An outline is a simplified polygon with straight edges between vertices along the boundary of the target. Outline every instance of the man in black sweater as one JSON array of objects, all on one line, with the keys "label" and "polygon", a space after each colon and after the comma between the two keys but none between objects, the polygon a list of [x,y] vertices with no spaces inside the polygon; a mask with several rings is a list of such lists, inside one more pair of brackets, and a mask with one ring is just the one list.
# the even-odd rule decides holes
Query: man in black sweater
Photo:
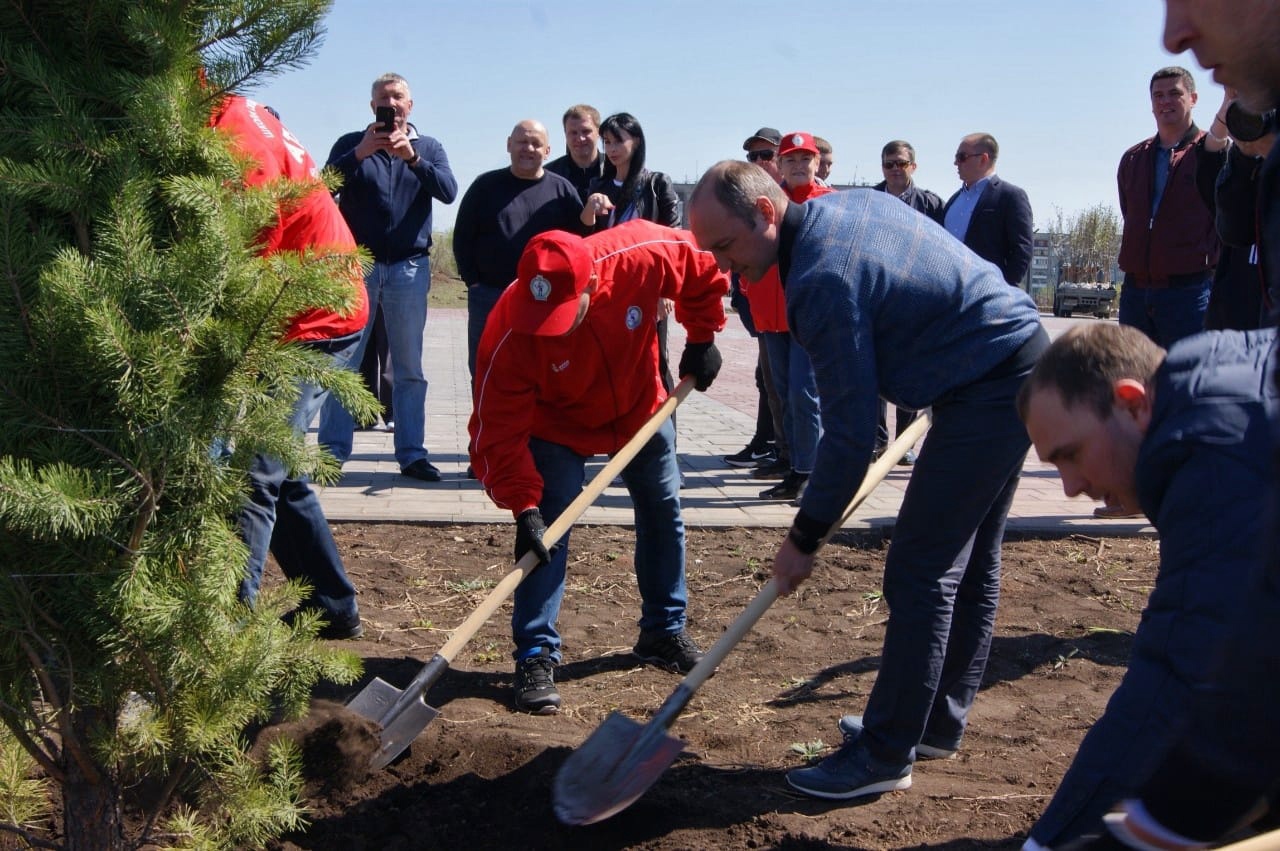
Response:
[{"label": "man in black sweater", "polygon": [[569,181],[545,170],[543,164],[550,151],[547,129],[536,120],[519,121],[506,142],[511,166],[481,174],[464,194],[455,223],[453,247],[459,274],[468,288],[468,365],[474,381],[476,351],[489,314],[504,289],[515,278],[519,258],[531,236],[554,229],[583,233],[579,218],[582,206],[579,194]]}]

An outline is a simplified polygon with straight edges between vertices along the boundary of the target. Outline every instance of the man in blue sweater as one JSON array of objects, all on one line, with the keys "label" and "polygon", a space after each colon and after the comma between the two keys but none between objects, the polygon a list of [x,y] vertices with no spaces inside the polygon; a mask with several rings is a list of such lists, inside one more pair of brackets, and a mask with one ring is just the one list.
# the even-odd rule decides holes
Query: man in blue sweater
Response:
[{"label": "man in blue sweater", "polygon": [[774,561],[773,573],[783,594],[793,591],[811,572],[818,543],[850,502],[872,459],[880,396],[911,410],[933,407],[933,424],[910,480],[885,562],[884,591],[890,612],[880,670],[863,716],[841,719],[848,741],[818,766],[788,772],[788,784],[817,798],[846,799],[909,787],[914,758],[948,756],[959,748],[969,712],[985,669],[999,596],[1000,552],[1006,519],[1029,443],[1014,406],[1017,389],[1048,342],[1035,305],[1026,293],[1005,283],[998,267],[983,260],[932,221],[884,192],[843,192],[793,205],[764,171],[744,162],[717,163],[700,181],[689,204],[692,229],[701,247],[713,252],[721,266],[755,282],[777,263],[791,332],[813,361],[824,429],[800,510]]},{"label": "man in blue sweater", "polygon": [[[344,181],[338,196],[340,210],[358,243],[371,251],[375,262],[365,280],[369,301],[369,323],[350,361],[354,367],[360,364],[379,305],[384,317],[393,372],[392,406],[395,413],[395,456],[403,475],[429,482],[440,481],[440,472],[428,459],[424,444],[427,383],[423,368],[423,341],[429,292],[432,200],[450,204],[457,195],[457,183],[440,142],[420,134],[408,120],[414,105],[408,83],[398,74],[384,74],[373,82],[371,106],[375,113],[388,107],[395,116],[387,127],[376,121],[363,130],[345,134],[333,146],[326,164],[340,171]],[[318,440],[342,463],[351,455],[354,421],[332,397],[321,411]]]}]

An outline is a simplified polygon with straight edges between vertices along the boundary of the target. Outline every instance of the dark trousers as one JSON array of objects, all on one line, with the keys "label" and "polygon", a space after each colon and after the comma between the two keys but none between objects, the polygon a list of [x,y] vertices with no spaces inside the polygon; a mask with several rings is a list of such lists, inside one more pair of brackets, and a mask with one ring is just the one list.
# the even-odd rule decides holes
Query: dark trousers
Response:
[{"label": "dark trousers", "polygon": [[[882,398],[879,402],[879,408],[875,446],[877,450],[887,447],[890,440],[887,424],[887,402]],[[900,436],[903,432],[918,416],[918,412],[901,408],[896,408],[895,437]]]},{"label": "dark trousers", "polygon": [[933,407],[933,422],[911,476],[886,558],[883,588],[890,611],[880,670],[865,709],[862,741],[875,758],[890,762],[911,761],[915,744],[922,741],[938,747],[958,747],[987,662],[999,596],[1001,547],[1006,521],[1030,441],[1015,409],[1015,397],[1026,371],[969,385]]},{"label": "dark trousers", "polygon": [[500,286],[490,286],[483,284],[467,286],[468,330],[468,365],[471,378],[474,385],[476,361],[478,346],[489,316],[506,287]]},{"label": "dark trousers", "polygon": [[376,308],[376,316],[369,330],[370,336],[359,369],[366,386],[383,407],[383,421],[389,423],[394,420],[393,399],[392,391],[394,378],[393,367],[390,360],[388,337],[381,305]]},{"label": "dark trousers", "polygon": [[[258,453],[249,472],[249,497],[238,518],[241,536],[249,550],[249,559],[239,592],[240,599],[252,606],[257,598],[268,552],[272,553],[286,578],[306,580],[313,592],[303,605],[321,609],[331,624],[344,625],[358,619],[356,591],[347,575],[319,500],[306,478],[292,477],[280,459]],[[290,422],[299,434],[304,433],[328,394],[316,384],[300,385]],[[346,364],[359,344],[359,335],[310,345],[329,354],[337,365]]]}]

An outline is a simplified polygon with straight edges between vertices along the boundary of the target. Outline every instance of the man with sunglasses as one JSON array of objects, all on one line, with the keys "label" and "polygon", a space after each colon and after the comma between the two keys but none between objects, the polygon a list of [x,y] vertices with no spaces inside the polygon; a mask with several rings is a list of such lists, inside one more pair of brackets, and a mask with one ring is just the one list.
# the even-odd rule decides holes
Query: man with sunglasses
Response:
[{"label": "man with sunglasses", "polygon": [[875,190],[889,193],[899,198],[914,209],[942,225],[944,203],[940,196],[931,191],[920,188],[912,180],[917,167],[914,148],[909,142],[902,140],[892,140],[883,147],[881,157],[884,180],[874,186]]},{"label": "man with sunglasses", "polygon": [[[874,186],[875,190],[892,194],[911,207],[939,224],[943,224],[943,201],[939,195],[914,184],[913,176],[917,168],[914,148],[909,142],[902,140],[892,140],[883,147],[881,157],[884,180]],[[877,428],[876,457],[883,453],[889,442],[887,424],[887,403],[881,398]],[[917,412],[898,407],[896,421],[896,434],[900,435],[916,418]],[[912,466],[916,459],[914,451],[909,451],[898,463],[905,466]]]},{"label": "man with sunglasses", "polygon": [[946,203],[942,214],[945,228],[981,257],[995,264],[1008,284],[1019,287],[1029,267],[1032,253],[1033,218],[1030,203],[1024,190],[999,178],[994,171],[999,149],[997,142],[989,133],[974,133],[962,138],[955,156],[957,172],[964,185]]},{"label": "man with sunglasses", "polygon": [[[790,471],[790,450],[784,434],[782,402],[775,388],[763,340],[758,334],[747,298],[735,274],[731,279],[731,304],[738,313],[750,335],[757,340],[759,350],[755,376],[759,395],[756,430],[751,440],[742,451],[725,456],[725,462],[732,467],[755,467],[754,475],[759,478],[781,478]],[[781,141],[781,134],[777,129],[765,126],[760,128],[743,142],[746,159],[764,169],[776,182],[782,183],[777,163],[777,151]]]},{"label": "man with sunglasses", "polygon": [[746,153],[746,159],[750,162],[757,164],[772,176],[775,180],[780,182],[781,178],[777,166],[777,151],[781,141],[781,134],[777,129],[770,127],[761,127],[743,143],[743,149]]}]

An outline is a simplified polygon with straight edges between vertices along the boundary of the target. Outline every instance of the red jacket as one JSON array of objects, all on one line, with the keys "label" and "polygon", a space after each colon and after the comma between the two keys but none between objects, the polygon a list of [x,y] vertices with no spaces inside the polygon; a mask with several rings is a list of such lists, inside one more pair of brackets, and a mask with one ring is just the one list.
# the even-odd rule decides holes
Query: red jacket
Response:
[{"label": "red jacket", "polygon": [[1123,228],[1118,264],[1123,271],[1134,276],[1134,284],[1140,287],[1167,288],[1171,276],[1201,274],[1217,265],[1220,249],[1213,214],[1205,204],[1196,184],[1196,141],[1204,134],[1193,126],[1172,152],[1166,188],[1155,216],[1151,216],[1151,199],[1154,186],[1154,163],[1158,137],[1145,140],[1126,151],[1119,164],[1117,176]]},{"label": "red jacket", "polygon": [[[357,245],[339,210],[326,188],[318,180],[318,168],[300,142],[263,105],[239,96],[227,96],[215,110],[209,125],[232,137],[236,152],[252,160],[254,164],[244,176],[245,184],[258,186],[283,178],[293,181],[316,183],[316,188],[296,204],[282,210],[277,224],[262,235],[263,256],[282,251],[334,253],[353,253]],[[334,339],[359,332],[365,327],[368,314],[367,296],[362,277],[353,257],[350,310],[342,313],[322,309],[308,310],[292,318],[284,339],[303,341]]]},{"label": "red jacket", "polygon": [[583,456],[616,452],[636,433],[666,397],[658,370],[656,311],[660,297],[675,300],[675,318],[686,328],[689,342],[709,342],[724,325],[723,299],[729,283],[709,252],[699,250],[690,233],[641,220],[633,220],[585,238],[595,258],[597,287],[582,325],[563,337],[523,335],[511,330],[512,290],[509,286],[494,307],[478,347],[473,410],[469,425],[472,466],[494,502],[516,514],[539,504],[543,485],[528,447],[531,436],[562,445]]},{"label": "red jacket", "polygon": [[[787,333],[789,329],[786,316],[785,297],[776,264],[757,282],[740,281],[740,287],[748,299],[752,320],[758,332]],[[803,187],[793,188],[782,186],[792,202],[799,203],[836,191],[828,187],[814,182]]]}]

